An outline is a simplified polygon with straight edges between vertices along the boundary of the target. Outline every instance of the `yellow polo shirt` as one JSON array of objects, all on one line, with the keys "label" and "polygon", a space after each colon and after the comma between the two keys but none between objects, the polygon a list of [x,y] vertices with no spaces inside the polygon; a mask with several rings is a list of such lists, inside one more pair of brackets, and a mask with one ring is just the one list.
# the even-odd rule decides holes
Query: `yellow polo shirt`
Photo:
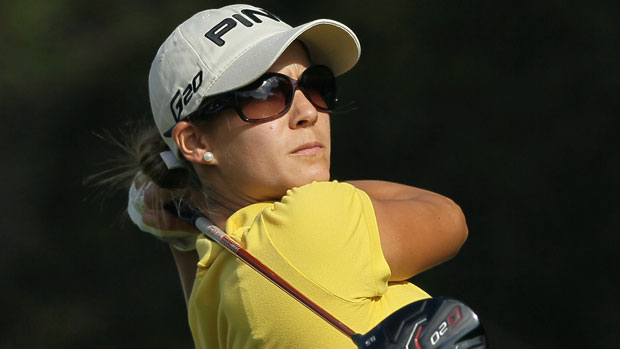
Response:
[{"label": "yellow polo shirt", "polygon": [[[227,221],[226,232],[255,256],[304,294],[358,333],[365,333],[394,311],[411,302],[430,297],[422,290],[408,282],[389,283],[390,270],[382,252],[375,214],[370,199],[366,193],[349,184],[334,182],[316,182],[290,190],[280,201],[254,204],[237,211]],[[189,320],[196,348],[356,348],[351,340],[235,257],[205,237],[200,237],[196,244],[200,259],[196,278],[189,302]]]}]

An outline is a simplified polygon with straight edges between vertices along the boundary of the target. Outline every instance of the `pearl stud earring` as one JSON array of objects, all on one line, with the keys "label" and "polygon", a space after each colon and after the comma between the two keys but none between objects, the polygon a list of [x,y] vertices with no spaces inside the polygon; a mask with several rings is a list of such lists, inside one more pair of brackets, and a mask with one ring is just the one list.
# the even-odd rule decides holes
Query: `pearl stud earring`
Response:
[{"label": "pearl stud earring", "polygon": [[214,160],[214,154],[211,152],[205,152],[203,156],[203,158],[205,162],[210,163]]}]

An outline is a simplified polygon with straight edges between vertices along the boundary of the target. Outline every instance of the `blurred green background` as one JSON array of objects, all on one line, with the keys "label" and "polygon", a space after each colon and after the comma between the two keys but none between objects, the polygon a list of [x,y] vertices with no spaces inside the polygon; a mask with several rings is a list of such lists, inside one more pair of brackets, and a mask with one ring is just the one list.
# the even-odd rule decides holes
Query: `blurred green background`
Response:
[{"label": "blurred green background", "polygon": [[[617,348],[616,320],[620,306],[617,298],[620,203],[620,102],[620,6],[619,2],[398,0],[394,1],[272,1],[254,1],[294,25],[318,18],[332,18],[346,23],[360,36],[363,57],[354,69],[339,79],[342,99],[357,101],[358,110],[333,117],[333,178],[342,179],[376,178],[407,183],[445,194],[460,203],[468,219],[470,237],[458,257],[413,279],[432,294],[461,298],[480,314],[494,348]],[[103,199],[81,183],[86,176],[102,170],[114,149],[93,135],[108,130],[117,135],[129,120],[149,116],[147,75],[154,52],[175,26],[199,10],[231,4],[225,1],[126,1],[20,0],[0,4],[0,86],[3,129],[1,182],[5,191],[0,224],[0,275],[3,285],[0,291],[0,348],[192,348],[181,289],[168,247],[134,228],[123,214],[127,194],[110,192]]]}]

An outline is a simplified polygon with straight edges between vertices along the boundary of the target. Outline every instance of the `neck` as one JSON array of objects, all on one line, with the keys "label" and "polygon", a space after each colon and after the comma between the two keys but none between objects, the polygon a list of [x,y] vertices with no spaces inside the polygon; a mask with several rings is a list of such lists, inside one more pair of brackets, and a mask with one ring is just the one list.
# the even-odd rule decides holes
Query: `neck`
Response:
[{"label": "neck", "polygon": [[221,192],[221,189],[210,186],[205,188],[206,196],[206,200],[203,211],[211,221],[224,230],[226,225],[226,222],[231,215],[242,208],[248,206],[257,202],[258,201],[239,195],[236,193]]},{"label": "neck", "polygon": [[208,219],[223,230],[225,230],[227,219],[238,210],[252,203],[247,200],[236,199],[240,197],[234,190],[228,189],[228,185],[221,177],[214,168],[207,166],[194,165],[195,170],[201,183],[202,189],[202,197],[199,202],[201,202],[201,211],[206,215]]},{"label": "neck", "polygon": [[252,204],[268,200],[266,195],[257,195],[257,193],[252,193],[226,180],[225,177],[209,168],[202,167],[197,169],[204,193],[204,198],[202,207],[205,214],[209,219],[219,227],[224,230],[226,225],[226,222],[230,216],[239,210]]},{"label": "neck", "polygon": [[211,193],[207,195],[207,199],[206,208],[205,212],[209,219],[219,227],[225,231],[226,222],[231,215],[239,209],[244,206],[234,205],[218,195],[214,195],[212,191]]}]

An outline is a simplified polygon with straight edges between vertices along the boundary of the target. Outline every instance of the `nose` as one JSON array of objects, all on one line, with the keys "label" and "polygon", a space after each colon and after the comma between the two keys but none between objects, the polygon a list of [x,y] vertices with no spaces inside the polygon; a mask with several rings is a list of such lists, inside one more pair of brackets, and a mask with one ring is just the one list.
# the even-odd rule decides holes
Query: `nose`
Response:
[{"label": "nose", "polygon": [[301,90],[297,89],[295,92],[294,98],[291,107],[289,111],[289,127],[294,129],[295,128],[312,126],[317,123],[318,117],[318,111]]}]

